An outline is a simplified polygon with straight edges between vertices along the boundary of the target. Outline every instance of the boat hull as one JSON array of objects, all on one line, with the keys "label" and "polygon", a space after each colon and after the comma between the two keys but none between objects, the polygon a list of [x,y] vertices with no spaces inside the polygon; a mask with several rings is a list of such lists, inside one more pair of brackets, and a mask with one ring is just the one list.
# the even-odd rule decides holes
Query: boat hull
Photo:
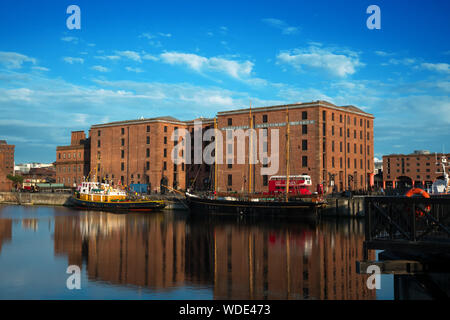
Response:
[{"label": "boat hull", "polygon": [[189,196],[187,196],[187,202],[191,213],[196,214],[206,213],[219,214],[244,215],[249,216],[284,216],[304,218],[317,218],[319,211],[323,205],[322,203],[318,203],[311,201],[291,201],[287,202],[271,201],[261,201],[221,200],[200,198]]},{"label": "boat hull", "polygon": [[76,208],[81,209],[91,210],[108,211],[118,211],[125,212],[129,211],[136,212],[140,212],[157,211],[161,210],[165,207],[165,203],[161,201],[137,201],[115,202],[108,202],[88,201],[79,199],[72,196],[69,200],[69,205]]}]

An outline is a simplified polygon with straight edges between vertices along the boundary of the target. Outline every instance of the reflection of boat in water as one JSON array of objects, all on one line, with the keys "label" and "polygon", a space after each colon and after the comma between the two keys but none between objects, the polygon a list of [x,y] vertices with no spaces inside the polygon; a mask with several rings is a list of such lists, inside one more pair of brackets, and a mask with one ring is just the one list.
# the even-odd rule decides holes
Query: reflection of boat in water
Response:
[{"label": "reflection of boat in water", "polygon": [[166,206],[163,200],[156,200],[134,199],[129,198],[125,190],[114,188],[107,183],[89,182],[84,182],[78,187],[77,191],[69,200],[70,205],[77,208],[82,209],[113,211],[153,211],[162,209]]}]

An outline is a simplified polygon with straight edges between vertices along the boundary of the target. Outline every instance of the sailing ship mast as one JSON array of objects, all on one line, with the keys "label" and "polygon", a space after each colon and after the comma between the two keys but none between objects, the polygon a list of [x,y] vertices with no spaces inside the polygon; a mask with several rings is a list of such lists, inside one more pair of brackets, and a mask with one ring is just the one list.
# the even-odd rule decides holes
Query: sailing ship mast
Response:
[{"label": "sailing ship mast", "polygon": [[290,173],[289,163],[290,159],[289,158],[290,154],[289,150],[290,146],[290,132],[289,115],[288,106],[286,106],[286,123],[287,127],[286,134],[286,192],[285,199],[287,203],[289,200],[289,187],[290,181],[289,177]]},{"label": "sailing ship mast", "polygon": [[253,122],[251,110],[251,100],[250,103],[250,109],[249,113],[250,117],[250,121],[249,140],[249,153],[248,151],[249,157],[249,195],[252,191],[252,165],[251,161],[253,154],[252,155],[253,150],[252,145],[253,141],[252,140],[252,136]]},{"label": "sailing ship mast", "polygon": [[[214,139],[215,141],[215,147],[214,154],[215,152],[214,170],[214,196],[216,199],[217,195],[217,179],[218,175],[217,164],[217,139],[216,135]],[[215,135],[217,132],[217,119],[215,116],[214,121],[214,129]]]}]

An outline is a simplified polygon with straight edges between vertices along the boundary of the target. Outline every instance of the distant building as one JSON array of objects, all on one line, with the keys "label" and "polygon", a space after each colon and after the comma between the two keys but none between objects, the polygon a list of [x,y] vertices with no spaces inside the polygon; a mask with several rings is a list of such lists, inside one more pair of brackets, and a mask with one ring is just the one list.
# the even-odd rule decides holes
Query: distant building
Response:
[{"label": "distant building", "polygon": [[55,165],[56,173],[56,183],[61,183],[68,187],[74,187],[81,182],[88,176],[90,168],[90,138],[86,138],[84,131],[75,131],[71,133],[71,145],[67,146],[58,146],[56,149],[56,161]]},{"label": "distant building", "polygon": [[[430,187],[435,180],[443,176],[442,168],[440,164],[442,153],[437,153],[433,154],[428,151],[416,151],[411,154],[394,154],[383,156],[383,184],[384,188],[411,187]],[[450,154],[445,154],[448,160],[450,158]]]},{"label": "distant building", "polygon": [[42,163],[26,163],[24,164],[16,164],[14,168],[16,174],[27,174],[29,173],[31,169],[38,168],[50,168],[54,167],[52,163],[48,164]]},{"label": "distant building", "polygon": [[14,156],[15,146],[7,144],[6,140],[0,140],[0,191],[10,191],[12,187],[12,183],[6,176],[14,174]]},{"label": "distant building", "polygon": [[56,181],[56,172],[55,168],[52,164],[51,167],[42,167],[32,168],[26,173],[21,175],[25,178],[24,179],[39,183],[55,183]]}]

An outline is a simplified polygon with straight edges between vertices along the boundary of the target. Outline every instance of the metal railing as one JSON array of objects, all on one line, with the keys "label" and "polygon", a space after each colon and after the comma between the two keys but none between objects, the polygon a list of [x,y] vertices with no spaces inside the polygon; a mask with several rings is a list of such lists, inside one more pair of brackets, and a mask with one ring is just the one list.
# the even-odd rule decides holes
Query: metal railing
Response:
[{"label": "metal railing", "polygon": [[366,241],[381,240],[399,241],[420,242],[439,242],[450,243],[450,197],[434,197],[430,198],[414,197],[367,197],[365,200],[365,229]]}]

